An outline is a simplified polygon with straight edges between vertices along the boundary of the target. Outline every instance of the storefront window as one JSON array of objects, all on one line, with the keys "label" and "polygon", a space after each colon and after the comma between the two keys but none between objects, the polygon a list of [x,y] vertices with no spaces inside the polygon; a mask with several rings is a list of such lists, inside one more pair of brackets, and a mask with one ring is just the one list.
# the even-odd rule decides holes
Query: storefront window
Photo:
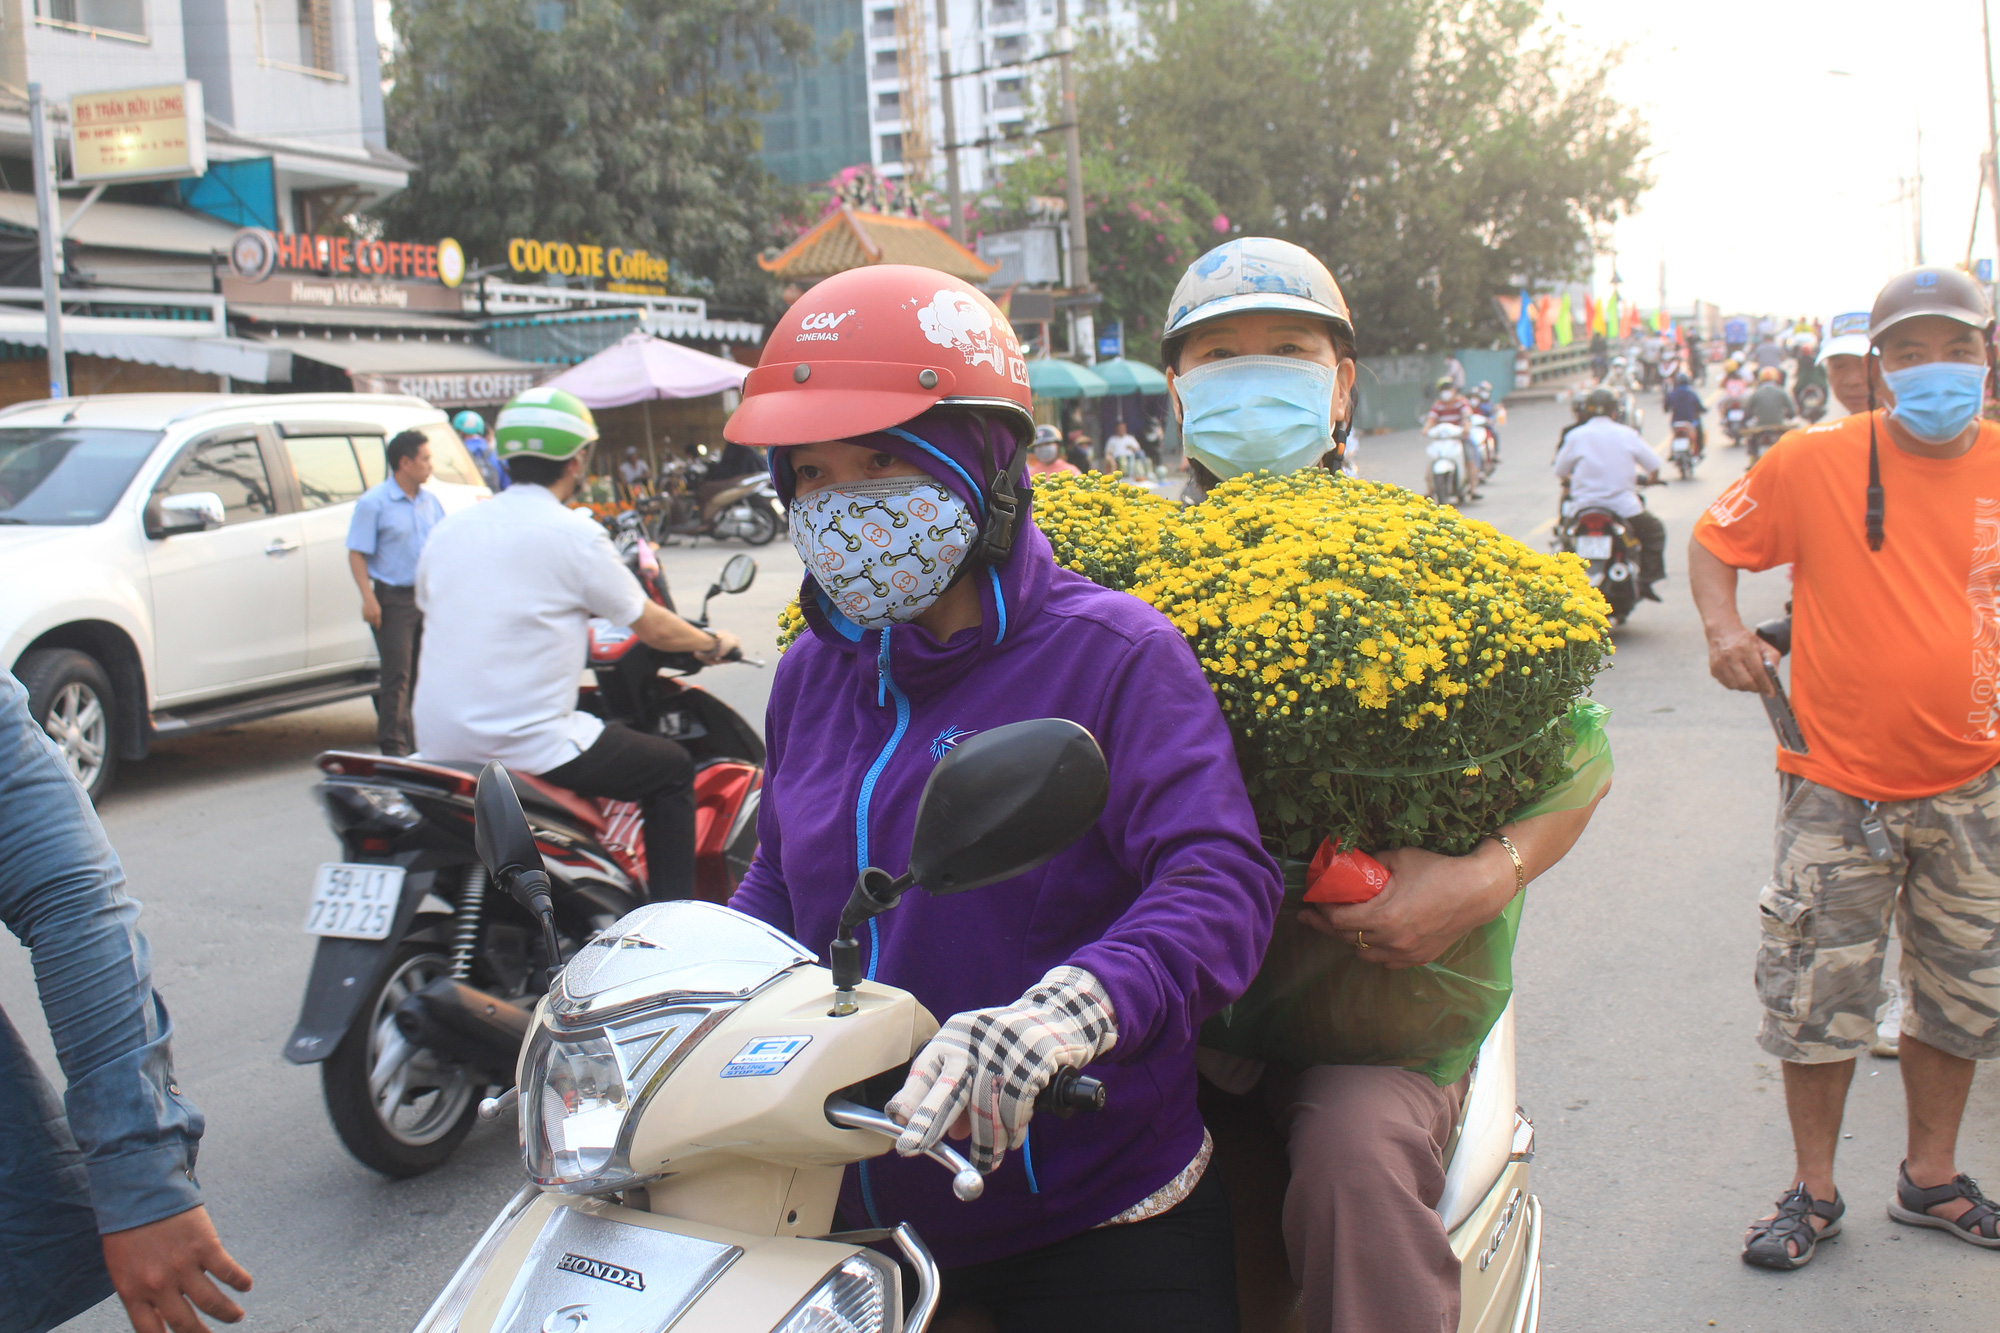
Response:
[{"label": "storefront window", "polygon": [[146,32],[143,0],[36,0],[35,13],[38,21],[44,25],[144,39]]}]

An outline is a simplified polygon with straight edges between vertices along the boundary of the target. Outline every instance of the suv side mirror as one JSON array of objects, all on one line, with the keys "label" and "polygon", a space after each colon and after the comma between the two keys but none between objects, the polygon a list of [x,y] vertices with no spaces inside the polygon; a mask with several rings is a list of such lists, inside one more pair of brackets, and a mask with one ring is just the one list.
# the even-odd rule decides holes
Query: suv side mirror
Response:
[{"label": "suv side mirror", "polygon": [[221,496],[212,492],[189,492],[152,497],[145,509],[145,530],[149,538],[160,539],[181,534],[213,530],[224,526],[226,516]]},{"label": "suv side mirror", "polygon": [[1066,719],[1046,718],[1018,722],[977,734],[958,744],[935,767],[920,798],[909,864],[910,876],[932,895],[955,893],[1014,877],[1047,862],[1089,829],[1102,814],[1108,795],[1108,767],[1097,742],[1086,729]]}]

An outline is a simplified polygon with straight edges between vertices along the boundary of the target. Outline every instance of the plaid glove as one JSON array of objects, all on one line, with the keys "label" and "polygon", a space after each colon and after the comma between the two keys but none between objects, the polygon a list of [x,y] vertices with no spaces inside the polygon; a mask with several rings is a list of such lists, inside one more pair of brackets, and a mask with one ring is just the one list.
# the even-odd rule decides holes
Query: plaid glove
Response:
[{"label": "plaid glove", "polygon": [[921,1051],[903,1088],[887,1103],[887,1113],[907,1123],[896,1150],[907,1157],[934,1147],[962,1116],[970,1119],[971,1162],[983,1175],[996,1170],[1008,1150],[1020,1147],[1038,1095],[1062,1066],[1084,1066],[1113,1048],[1117,1035],[1108,997],[1095,977],[1078,967],[1056,967],[1019,1000],[1008,1006],[961,1013],[952,1017]]}]

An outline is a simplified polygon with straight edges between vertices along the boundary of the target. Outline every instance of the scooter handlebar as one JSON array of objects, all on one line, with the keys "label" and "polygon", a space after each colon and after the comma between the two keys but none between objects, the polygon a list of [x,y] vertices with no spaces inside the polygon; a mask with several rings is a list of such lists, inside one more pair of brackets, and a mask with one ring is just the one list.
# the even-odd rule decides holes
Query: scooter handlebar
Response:
[{"label": "scooter handlebar", "polygon": [[[871,1132],[893,1139],[900,1138],[905,1127],[883,1112],[866,1108],[852,1102],[837,1098],[827,1101],[826,1114],[830,1122],[841,1127]],[[983,1194],[984,1179],[968,1160],[944,1142],[940,1142],[923,1154],[953,1172],[952,1192],[962,1201],[974,1201]]]}]

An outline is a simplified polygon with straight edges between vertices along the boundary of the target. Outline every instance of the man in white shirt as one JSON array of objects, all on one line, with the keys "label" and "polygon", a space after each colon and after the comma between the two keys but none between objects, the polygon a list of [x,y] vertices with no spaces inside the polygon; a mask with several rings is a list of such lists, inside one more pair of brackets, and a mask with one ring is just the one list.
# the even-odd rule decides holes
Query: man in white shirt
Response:
[{"label": "man in white shirt", "polygon": [[1553,469],[1564,485],[1565,517],[1583,508],[1603,508],[1617,514],[1640,543],[1640,596],[1660,600],[1651,585],[1665,577],[1664,556],[1666,533],[1663,522],[1647,511],[1637,492],[1636,479],[1643,474],[1649,483],[1657,482],[1663,461],[1647,446],[1638,432],[1616,420],[1620,403],[1611,390],[1597,389],[1588,394],[1579,409],[1580,423],[1566,432]]},{"label": "man in white shirt", "polygon": [[1137,439],[1129,433],[1125,422],[1121,419],[1117,424],[1116,430],[1108,439],[1106,445],[1106,460],[1122,472],[1129,473],[1135,471],[1135,466],[1144,456],[1142,447]]},{"label": "man in white shirt", "polygon": [[543,387],[517,396],[499,416],[494,443],[514,483],[497,497],[449,517],[434,529],[417,568],[417,600],[427,622],[413,711],[419,754],[432,760],[497,761],[583,795],[636,802],[642,807],[651,894],[656,899],[685,898],[693,892],[694,805],[692,760],[678,744],[576,711],[578,679],[588,662],[588,622],[593,616],[631,627],[640,640],[662,651],[691,653],[712,664],[741,649],[734,635],[698,629],[646,597],[600,525],[586,512],[565,507],[582,477],[584,450],[598,435],[588,408],[568,393]]}]

